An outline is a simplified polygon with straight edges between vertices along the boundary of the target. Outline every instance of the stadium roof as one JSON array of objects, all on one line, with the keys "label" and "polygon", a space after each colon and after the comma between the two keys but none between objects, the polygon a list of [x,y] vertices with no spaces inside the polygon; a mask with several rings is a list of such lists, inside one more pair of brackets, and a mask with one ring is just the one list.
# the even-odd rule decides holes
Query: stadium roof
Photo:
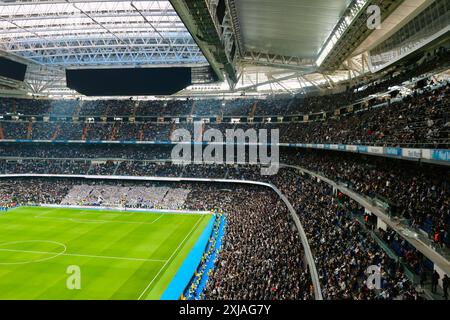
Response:
[{"label": "stadium roof", "polygon": [[315,59],[325,41],[352,0],[306,0],[302,1],[294,0],[280,0],[276,1],[266,0],[235,0],[242,38],[245,50],[252,51],[261,51],[279,55]]},{"label": "stadium roof", "polygon": [[[367,50],[351,55],[371,33],[364,27],[367,19],[365,12],[370,1],[364,0],[158,0],[117,1],[106,0],[0,0],[0,54],[29,65],[23,90],[37,94],[74,94],[65,85],[64,70],[78,68],[182,66],[198,67],[210,66],[223,82],[206,85],[192,85],[180,94],[189,94],[210,92],[220,94],[246,92],[276,93],[281,91],[295,93],[308,87],[335,86],[338,82],[360,76],[370,71],[367,61]],[[380,6],[385,18],[389,15],[404,2],[415,7],[430,0],[373,0]],[[372,36],[372,44],[378,40]]]},{"label": "stadium roof", "polygon": [[6,51],[45,65],[78,67],[93,66],[135,65],[207,64],[205,58],[174,10],[169,1],[121,1],[99,0],[92,1],[80,0],[44,0],[42,1],[6,1],[0,7],[0,46]]}]

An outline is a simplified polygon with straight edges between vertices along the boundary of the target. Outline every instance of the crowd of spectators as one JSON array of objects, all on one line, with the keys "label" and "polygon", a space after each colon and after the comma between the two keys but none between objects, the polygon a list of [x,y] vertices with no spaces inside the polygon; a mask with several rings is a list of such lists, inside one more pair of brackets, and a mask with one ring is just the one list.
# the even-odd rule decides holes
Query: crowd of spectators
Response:
[{"label": "crowd of spectators", "polygon": [[192,115],[195,116],[221,116],[222,114],[222,106],[226,102],[218,99],[200,99],[194,101],[194,111]]},{"label": "crowd of spectators", "polygon": [[[281,143],[309,143],[354,144],[384,146],[450,148],[450,111],[449,106],[450,84],[442,82],[415,91],[410,95],[373,106],[369,105],[356,111],[333,116],[324,119],[305,122],[270,122],[238,123],[223,122],[219,124],[213,123],[205,124],[204,129],[215,128],[223,132],[227,129],[241,129],[246,130],[252,128],[256,130],[265,129],[278,129]],[[5,139],[64,140],[109,140],[132,141],[170,141],[170,132],[181,127],[193,133],[194,124],[184,122],[180,123],[166,122],[162,123],[117,121],[86,123],[80,122],[58,121],[45,122],[37,121],[32,122],[24,120],[16,121],[0,121],[0,125]],[[188,102],[182,101],[178,106],[186,106],[192,104],[192,100]],[[263,103],[249,101],[247,105]],[[268,99],[264,104],[273,104]],[[200,101],[196,101],[194,105],[201,105]],[[112,107],[106,104],[105,110]],[[174,101],[168,104],[176,105]]]},{"label": "crowd of spectators", "polygon": [[46,122],[34,122],[36,123],[32,123],[31,130],[31,139],[40,140],[50,140],[52,139],[54,134],[56,134],[56,127],[54,123]]},{"label": "crowd of spectators", "polygon": [[[404,239],[393,230],[389,227],[386,227],[386,230],[381,229],[377,229],[377,233],[380,238],[401,258],[401,262],[405,263],[409,269],[417,275],[426,274],[427,268],[427,264],[432,267],[432,263],[427,260],[422,254]],[[422,279],[420,283],[423,287],[425,279]]]},{"label": "crowd of spectators", "polygon": [[265,116],[299,115],[322,112],[331,112],[339,108],[345,107],[375,94],[386,92],[393,86],[400,85],[408,80],[439,71],[450,64],[450,56],[447,49],[441,47],[433,55],[429,54],[418,62],[413,63],[407,66],[400,66],[398,70],[394,69],[381,76],[361,82],[355,86],[347,88],[344,92],[319,96],[301,95],[293,99],[282,97],[269,97],[265,99],[256,99],[243,97],[225,101],[224,107],[221,100],[206,100],[194,101],[189,99],[183,100],[162,100],[138,101],[130,99],[118,100],[60,100],[5,98],[0,98],[0,115],[8,114],[64,116],[68,117],[75,115],[95,117],[122,116],[189,116],[193,110],[195,115],[204,116],[246,116],[250,115]]},{"label": "crowd of spectators", "polygon": [[[279,188],[293,205],[308,237],[320,278],[324,299],[419,299],[420,295],[406,276],[400,263],[389,258],[372,235],[356,217],[361,214],[361,208],[353,202],[340,199],[328,185],[285,166],[275,176],[261,176],[259,167],[253,165],[197,164],[183,165],[162,161],[170,158],[171,146],[10,143],[2,143],[0,147],[0,174],[28,173],[45,174],[182,177],[239,179],[270,182]],[[298,233],[285,203],[267,187],[224,184],[91,181],[73,179],[1,178],[0,183],[0,205],[45,203],[126,206],[134,208],[154,208],[204,210],[214,209],[227,214],[227,225],[220,254],[203,296],[208,299],[314,299],[314,292]],[[321,174],[379,203],[384,203],[392,216],[427,234],[440,247],[450,247],[450,168],[442,166],[332,151],[282,149],[282,162],[302,167]],[[450,144],[449,83],[434,83],[434,87],[426,87],[411,94],[379,105],[373,102],[360,110],[326,118],[322,121],[275,123],[235,123],[205,124],[202,129],[280,129],[280,142],[299,143],[333,143],[390,146],[422,146],[448,148]],[[242,98],[227,101],[207,100],[135,101],[131,100],[61,101],[4,98],[0,99],[0,115],[68,116],[135,117],[184,116],[248,116],[291,115],[333,111],[375,93],[384,92],[394,85],[426,72],[448,60],[448,54],[428,59],[425,63],[334,95],[288,99],[278,97],[261,100]],[[0,131],[4,139],[69,140],[121,140],[168,141],[173,130],[183,128],[193,133],[193,125],[186,123],[126,122],[119,121],[91,122],[16,120],[0,120]],[[427,262],[419,252],[390,228],[375,232],[422,281]],[[381,269],[381,287],[371,291],[367,286],[367,268],[374,265]]]},{"label": "crowd of spectators", "polygon": [[113,129],[113,123],[88,123],[90,124],[86,124],[86,128],[87,128],[85,136],[86,140],[112,140],[110,139],[112,136],[113,132],[112,127]]},{"label": "crowd of spectators", "polygon": [[83,132],[85,125],[84,123],[74,122],[56,122],[54,128],[55,132],[52,133],[56,140],[81,140],[83,135]]},{"label": "crowd of spectators", "polygon": [[0,98],[0,115],[9,114],[18,114],[37,115],[41,115],[46,113],[49,109],[51,104],[49,100],[26,99],[6,98]]},{"label": "crowd of spectators", "polygon": [[[109,145],[101,146],[76,144],[1,144],[0,173],[35,173],[220,178],[241,179],[271,182],[287,195],[301,220],[310,242],[319,272],[323,295],[327,299],[418,299],[419,295],[405,276],[399,264],[390,259],[353,216],[355,208],[339,202],[328,186],[300,175],[291,169],[283,169],[275,176],[261,177],[257,166],[243,165],[177,165],[149,160],[170,158],[170,146]],[[203,296],[210,299],[312,299],[313,293],[299,239],[285,206],[273,192],[261,187],[239,187],[224,185],[219,187],[197,186],[195,192],[187,193],[182,206],[188,209],[207,210],[214,208],[227,213],[228,224],[220,257]],[[392,215],[401,219],[413,227],[425,231],[439,246],[450,246],[450,171],[447,167],[331,151],[297,151],[282,149],[282,162],[300,166],[319,173],[373,199],[386,203]],[[429,145],[435,147],[449,146],[448,94],[450,89],[448,84],[437,89],[418,92],[398,103],[389,104],[321,122],[277,125],[273,124],[207,124],[204,128],[280,128],[282,142],[336,143],[388,145]],[[5,138],[31,138],[50,139],[54,136],[77,136],[90,140],[129,140],[133,138],[165,141],[175,128],[185,128],[192,132],[192,126],[187,124],[126,123],[118,122],[80,124],[60,121],[55,127],[50,123],[1,121],[0,125]],[[0,184],[0,203],[59,203],[80,183],[75,180],[1,179]],[[417,273],[423,273],[423,261],[420,255],[391,230],[380,231],[380,237]],[[367,290],[365,268],[370,265],[379,265],[382,271],[382,288],[378,290]],[[115,204],[124,200],[116,188],[103,188]],[[254,101],[248,105],[239,107],[251,112],[258,103]],[[138,207],[151,204],[133,200],[128,204]],[[169,197],[164,207],[178,203]],[[193,105],[185,102],[176,108],[187,108]],[[140,195],[142,190],[136,189],[129,192]],[[174,197],[185,194],[180,191]],[[84,203],[94,204],[87,199]]]},{"label": "crowd of spectators", "polygon": [[169,116],[173,114],[183,116],[187,116],[191,114],[192,109],[193,101],[189,99],[185,99],[187,100],[171,100],[167,102],[167,106],[164,110],[164,112],[160,115]]},{"label": "crowd of spectators", "polygon": [[[122,206],[137,208],[162,208],[223,211],[227,216],[227,224],[222,247],[213,272],[211,273],[202,299],[314,299],[314,291],[303,255],[303,250],[300,239],[286,206],[275,193],[266,187],[222,184],[213,185],[198,183],[168,183],[96,181],[27,179],[0,180],[0,194],[13,198],[20,203],[60,203],[64,204]],[[299,216],[308,237],[318,271],[324,299],[420,299],[419,295],[404,274],[400,266],[388,257],[352,215],[352,209],[348,204],[340,205],[329,186],[299,175],[291,169],[283,169],[271,180],[288,198]],[[381,267],[381,288],[373,290],[368,289],[366,268],[374,265]],[[204,172],[213,168],[204,166]]]},{"label": "crowd of spectators", "polygon": [[48,115],[52,117],[69,117],[74,115],[74,114],[80,106],[81,102],[78,100],[52,100],[50,103],[51,106],[48,112]]},{"label": "crowd of spectators", "polygon": [[[281,148],[281,162],[300,166],[321,174],[333,180],[344,184],[359,193],[382,202],[388,206],[391,213],[417,229],[421,229],[434,239],[436,234],[439,243],[449,246],[450,206],[449,188],[450,170],[445,166],[433,165],[424,163],[420,164],[414,162],[333,151],[311,151],[288,148]],[[92,145],[77,145],[23,144],[3,144],[1,148],[0,173],[51,173],[105,175],[161,176],[168,177],[193,177],[261,180],[257,170],[251,165],[227,165],[221,164],[210,166],[205,164],[177,165],[160,160],[171,160],[171,146],[107,145],[98,146]]]},{"label": "crowd of spectators", "polygon": [[141,140],[148,141],[167,141],[169,140],[170,132],[172,125],[173,124],[168,124],[148,123],[144,123],[142,129],[143,135],[143,139]]},{"label": "crowd of spectators", "polygon": [[0,172],[3,174],[28,174],[32,173],[41,174],[59,174],[82,175],[87,174],[91,164],[91,162],[86,160],[67,160],[39,159],[6,160],[0,158]]},{"label": "crowd of spectators", "polygon": [[224,185],[220,187],[212,187],[204,186],[200,192],[191,191],[186,204],[192,208],[202,210],[214,208],[227,214],[227,224],[222,246],[215,270],[210,276],[203,298],[208,299],[268,300],[281,299],[313,299],[314,295],[306,265],[303,258],[303,251],[298,234],[295,229],[286,207],[275,193],[265,188],[232,186]]},{"label": "crowd of spectators", "polygon": [[355,144],[369,145],[414,147],[421,146],[448,148],[450,144],[450,111],[449,106],[450,84],[445,84],[436,89],[426,89],[420,92],[416,92],[410,96],[405,97],[401,101],[394,103],[387,102],[378,107],[365,109],[358,112],[335,117],[322,121],[313,121],[305,123],[298,123],[280,127],[280,139],[285,142]]},{"label": "crowd of spectators", "polygon": [[246,116],[250,113],[257,102],[259,100],[253,99],[240,98],[242,99],[237,98],[239,99],[230,100],[226,101],[225,105],[223,108],[223,115],[226,116]]},{"label": "crowd of spectators", "polygon": [[[405,275],[399,264],[392,260],[387,255],[353,215],[357,213],[358,209],[354,204],[339,202],[339,198],[333,195],[333,190],[329,185],[301,175],[290,169],[282,168],[275,180],[276,185],[287,195],[294,207],[302,223],[314,255],[319,274],[323,294],[325,299],[353,299],[362,300],[385,299],[418,299],[419,295]],[[376,266],[381,268],[381,288],[370,290],[367,285],[367,270],[369,266]]]},{"label": "crowd of spectators", "polygon": [[16,122],[6,121],[4,122],[0,122],[0,126],[3,133],[4,139],[26,139],[28,134],[28,129],[29,123],[27,122]]},{"label": "crowd of spectators", "polygon": [[112,175],[114,174],[117,167],[118,167],[118,163],[115,162],[111,160],[108,160],[104,162],[93,162],[87,172],[88,175]]},{"label": "crowd of spectators", "polygon": [[106,112],[107,106],[107,104],[102,101],[97,101],[93,100],[91,101],[87,101],[82,103],[82,108],[80,108],[79,116],[85,116],[102,115]]},{"label": "crowd of spectators", "polygon": [[104,183],[102,184],[89,184],[75,185],[70,189],[61,202],[61,204],[66,205],[98,206],[136,208],[155,209],[179,209],[185,207],[185,202],[190,192],[189,188],[176,188],[153,186],[123,186],[112,183]]},{"label": "crowd of spectators", "polygon": [[331,179],[345,184],[359,193],[384,202],[389,206],[392,214],[403,219],[413,227],[422,229],[429,234],[430,238],[434,237],[435,232],[439,233],[439,242],[450,244],[450,199],[449,185],[450,177],[450,169],[445,166],[411,163],[406,161],[359,155],[352,155],[336,152],[300,152],[296,154],[290,154],[285,161],[322,174]]},{"label": "crowd of spectators", "polygon": [[104,144],[99,145],[93,144],[57,144],[57,145],[42,143],[4,143],[0,145],[0,153],[1,157],[16,158],[49,158],[84,159],[104,160],[119,159],[151,160],[162,159],[170,159],[172,149],[170,146],[156,145],[150,147],[143,145]]},{"label": "crowd of spectators", "polygon": [[15,178],[13,179],[0,179],[0,198],[4,202],[9,202],[7,203],[15,202],[21,205],[34,204],[59,204],[68,192],[77,182],[76,180],[62,179],[53,179],[51,180],[43,179]]},{"label": "crowd of spectators", "polygon": [[257,105],[254,116],[266,116],[283,115],[288,114],[289,106],[292,101],[292,98],[286,98],[275,96],[273,97],[267,97],[266,99],[262,99],[257,102]]},{"label": "crowd of spectators", "polygon": [[170,163],[158,163],[143,161],[125,161],[120,163],[116,171],[116,175],[142,176],[150,176],[173,177],[181,177],[183,170],[183,166],[177,165],[173,165]]},{"label": "crowd of spectators", "polygon": [[209,276],[213,269],[219,255],[222,242],[223,233],[226,223],[226,217],[222,212],[214,211],[213,209],[214,218],[214,222],[208,242],[195,272],[189,283],[186,287],[180,299],[181,300],[196,300],[200,299],[202,295]]},{"label": "crowd of spectators", "polygon": [[363,84],[359,83],[343,92],[330,95],[311,97],[300,96],[291,103],[286,111],[288,115],[324,112],[329,112],[341,107],[347,106],[371,95],[388,91],[392,87],[397,86],[416,77],[420,78],[430,72],[438,68],[447,66],[450,62],[450,56],[447,49],[441,48],[433,55],[429,54],[423,61],[413,63],[407,67],[401,66],[399,70],[392,70],[379,79],[371,80]]},{"label": "crowd of spectators", "polygon": [[[413,227],[423,229],[432,239],[437,231],[441,235],[437,237],[444,243],[449,243],[450,207],[449,191],[450,171],[446,166],[433,165],[424,163],[420,164],[414,162],[333,151],[311,151],[288,148],[281,148],[281,162],[300,166],[321,174],[335,181],[345,184],[359,193],[386,203],[390,208],[392,214],[404,220]],[[47,173],[119,175],[220,178],[230,178],[259,180],[258,171],[249,165],[214,165],[214,170],[210,170],[210,166],[204,164],[176,165],[156,160],[171,160],[171,146],[109,145],[77,145],[25,144],[12,144],[0,145],[1,156],[0,173]]]},{"label": "crowd of spectators", "polygon": [[150,100],[146,101],[139,101],[139,107],[134,115],[139,116],[147,117],[151,116],[155,117],[160,115],[163,114],[166,107],[166,103],[162,101],[156,100]]},{"label": "crowd of spectators", "polygon": [[222,208],[227,215],[227,225],[222,247],[215,271],[211,275],[203,298],[216,299],[313,299],[313,293],[308,272],[303,257],[303,250],[299,237],[286,208],[275,193],[266,188],[247,186],[240,186],[229,190],[226,184],[215,186],[197,183],[167,183],[94,181],[90,182],[80,180],[4,179],[0,181],[0,194],[15,198],[20,204],[49,203],[128,206],[134,207],[200,210],[210,210],[214,208]]}]

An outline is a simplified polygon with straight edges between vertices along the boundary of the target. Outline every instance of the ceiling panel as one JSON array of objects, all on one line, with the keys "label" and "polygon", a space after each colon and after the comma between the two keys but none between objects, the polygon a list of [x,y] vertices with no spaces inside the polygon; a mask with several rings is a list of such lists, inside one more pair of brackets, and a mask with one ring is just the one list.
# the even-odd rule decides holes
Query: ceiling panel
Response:
[{"label": "ceiling panel", "polygon": [[244,45],[246,50],[306,58],[316,58],[321,47],[349,4],[352,0],[235,0],[238,17]]}]

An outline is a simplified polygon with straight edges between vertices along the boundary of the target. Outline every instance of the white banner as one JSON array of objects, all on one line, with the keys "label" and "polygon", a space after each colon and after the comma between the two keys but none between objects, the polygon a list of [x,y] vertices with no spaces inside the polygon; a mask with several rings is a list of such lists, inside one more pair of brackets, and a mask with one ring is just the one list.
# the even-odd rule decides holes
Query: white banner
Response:
[{"label": "white banner", "polygon": [[383,154],[384,152],[383,147],[373,147],[369,146],[368,148],[368,152],[370,153],[379,154]]},{"label": "white banner", "polygon": [[413,148],[403,148],[402,151],[402,156],[410,158],[421,158],[421,149]]}]

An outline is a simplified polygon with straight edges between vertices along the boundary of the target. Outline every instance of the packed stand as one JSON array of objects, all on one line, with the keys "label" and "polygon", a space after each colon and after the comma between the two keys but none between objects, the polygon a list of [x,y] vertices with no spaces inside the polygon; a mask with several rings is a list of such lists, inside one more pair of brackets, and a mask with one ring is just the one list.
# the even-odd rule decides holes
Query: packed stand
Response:
[{"label": "packed stand", "polygon": [[[316,261],[323,293],[324,299],[330,300],[371,300],[410,299],[417,300],[419,296],[412,284],[407,278],[399,265],[386,254],[353,216],[354,210],[349,204],[339,203],[338,198],[333,195],[331,187],[324,183],[320,183],[314,180],[294,172],[290,169],[282,169],[276,178],[276,184],[289,198],[301,220]],[[367,285],[368,274],[367,270],[369,266],[376,266],[381,268],[381,288],[369,289]]]},{"label": "packed stand", "polygon": [[191,192],[186,203],[193,209],[206,210],[213,208],[227,214],[227,224],[222,247],[214,272],[210,276],[203,298],[217,300],[227,299],[238,300],[272,300],[285,299],[289,300],[306,299],[313,299],[314,295],[306,265],[303,258],[303,251],[300,240],[285,205],[281,201],[275,193],[268,189],[255,187],[233,187],[233,191],[229,190],[229,186],[217,187],[204,186],[201,192]]},{"label": "packed stand", "polygon": [[413,227],[421,229],[428,233],[431,239],[437,229],[442,233],[441,241],[450,247],[450,183],[450,171],[449,167],[424,164],[419,165],[408,161],[350,154],[337,152],[307,152],[290,153],[283,161],[320,173],[333,180],[344,184],[359,193],[386,203],[390,208],[391,213],[403,219]]}]

